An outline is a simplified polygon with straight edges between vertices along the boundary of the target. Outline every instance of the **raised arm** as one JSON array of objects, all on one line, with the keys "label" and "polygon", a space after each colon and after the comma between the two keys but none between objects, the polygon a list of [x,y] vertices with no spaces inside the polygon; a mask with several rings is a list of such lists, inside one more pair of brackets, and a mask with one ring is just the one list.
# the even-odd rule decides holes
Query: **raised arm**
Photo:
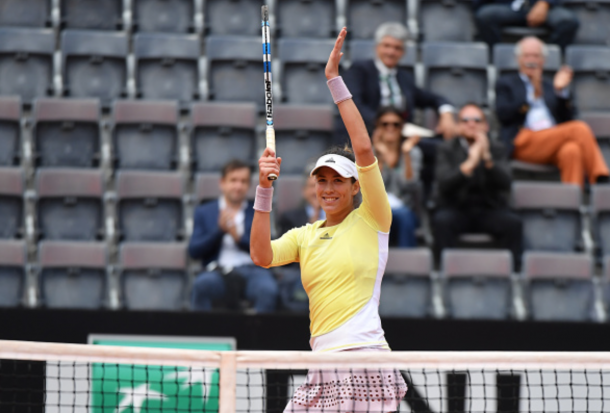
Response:
[{"label": "raised arm", "polygon": [[[367,129],[360,113],[351,97],[338,103],[339,112],[348,132],[356,160],[357,165],[363,167],[371,165],[375,162],[371,141]],[[341,50],[348,30],[344,27],[339,34],[326,66],[325,72],[326,77],[329,81],[339,76],[339,65],[342,54]],[[330,81],[329,86],[333,89],[332,83],[338,81]]]}]

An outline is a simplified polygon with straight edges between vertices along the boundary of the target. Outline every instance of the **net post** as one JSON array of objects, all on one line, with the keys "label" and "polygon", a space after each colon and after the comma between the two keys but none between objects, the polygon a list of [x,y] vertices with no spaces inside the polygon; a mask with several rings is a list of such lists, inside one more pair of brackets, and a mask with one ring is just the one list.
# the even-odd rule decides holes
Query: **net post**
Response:
[{"label": "net post", "polygon": [[237,371],[236,352],[229,351],[225,352],[221,352],[220,371],[219,407],[219,413],[235,413],[236,405],[236,379]]}]

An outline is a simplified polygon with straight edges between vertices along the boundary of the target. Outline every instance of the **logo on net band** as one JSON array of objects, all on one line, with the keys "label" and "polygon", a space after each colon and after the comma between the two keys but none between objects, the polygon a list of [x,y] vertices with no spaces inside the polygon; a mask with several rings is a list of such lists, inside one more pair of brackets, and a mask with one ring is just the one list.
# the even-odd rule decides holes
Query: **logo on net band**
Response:
[{"label": "logo on net band", "polygon": [[333,238],[328,234],[330,233],[326,233],[321,237],[319,238],[322,240],[330,240]]}]

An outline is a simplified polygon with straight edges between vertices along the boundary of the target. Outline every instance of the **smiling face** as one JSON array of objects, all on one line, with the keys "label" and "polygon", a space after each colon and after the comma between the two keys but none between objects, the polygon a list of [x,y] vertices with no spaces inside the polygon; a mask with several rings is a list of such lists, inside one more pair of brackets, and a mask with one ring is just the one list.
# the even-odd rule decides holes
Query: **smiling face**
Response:
[{"label": "smiling face", "polygon": [[405,50],[404,44],[401,40],[394,38],[390,36],[384,36],[378,44],[377,43],[376,50],[377,56],[385,66],[391,69],[397,66],[399,61],[403,57]]},{"label": "smiling face", "polygon": [[344,178],[336,171],[328,167],[321,167],[316,173],[316,195],[321,207],[325,212],[328,217],[346,217],[354,208],[354,204],[353,197],[359,192],[359,185],[358,181],[352,182],[352,178]]}]

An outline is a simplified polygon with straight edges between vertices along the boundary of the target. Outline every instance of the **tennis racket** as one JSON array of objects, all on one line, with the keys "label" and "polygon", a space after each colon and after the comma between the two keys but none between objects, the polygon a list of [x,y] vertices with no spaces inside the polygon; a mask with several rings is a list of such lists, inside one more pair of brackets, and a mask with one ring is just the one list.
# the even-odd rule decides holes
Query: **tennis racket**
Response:
[{"label": "tennis racket", "polygon": [[[266,122],[266,146],[275,152],[275,135],[273,119],[273,103],[272,82],[271,59],[270,33],[269,18],[269,13],[267,4],[261,7],[262,23],[262,45],[263,53],[264,75],[265,108]],[[273,181],[277,179],[277,174],[269,174],[268,179]]]}]

